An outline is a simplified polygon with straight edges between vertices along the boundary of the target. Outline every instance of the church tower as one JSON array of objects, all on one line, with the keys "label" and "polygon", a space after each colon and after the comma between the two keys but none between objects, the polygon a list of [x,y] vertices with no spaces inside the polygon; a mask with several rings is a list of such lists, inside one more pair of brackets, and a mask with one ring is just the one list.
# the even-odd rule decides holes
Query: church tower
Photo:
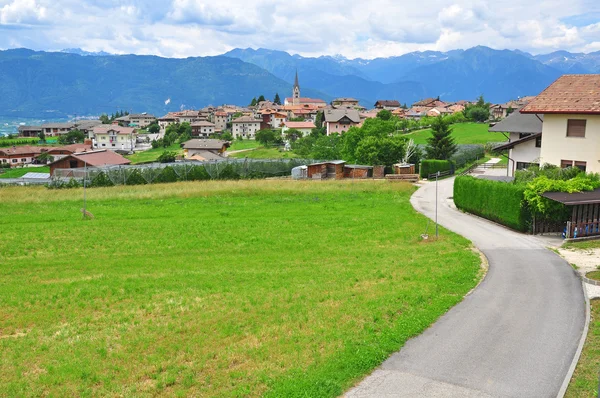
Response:
[{"label": "church tower", "polygon": [[300,105],[300,88],[298,80],[298,73],[296,69],[296,71],[295,80],[293,90],[293,105]]}]

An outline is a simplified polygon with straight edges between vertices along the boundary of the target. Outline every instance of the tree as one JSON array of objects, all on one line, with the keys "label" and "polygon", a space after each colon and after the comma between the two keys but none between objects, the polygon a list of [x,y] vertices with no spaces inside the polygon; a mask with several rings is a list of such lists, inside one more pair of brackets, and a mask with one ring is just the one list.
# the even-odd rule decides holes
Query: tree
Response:
[{"label": "tree", "polygon": [[66,134],[60,135],[57,140],[57,142],[61,145],[67,145],[77,143],[83,143],[85,139],[85,135],[82,131],[78,130],[75,129],[70,131]]},{"label": "tree", "polygon": [[342,140],[340,134],[333,134],[328,136],[321,136],[317,138],[312,147],[311,156],[313,159],[332,160],[341,158],[341,144]]},{"label": "tree", "polygon": [[319,111],[316,116],[315,121],[315,126],[320,129],[323,127],[324,115],[323,111]]},{"label": "tree", "polygon": [[303,136],[301,132],[299,130],[295,129],[291,128],[293,129],[289,129],[285,132],[285,136],[288,141],[293,142],[294,142]]},{"label": "tree", "polygon": [[264,96],[265,95],[260,95],[257,100],[257,103],[261,102],[266,100]]},{"label": "tree", "polygon": [[514,112],[514,111],[513,107],[509,105],[508,109],[507,107],[507,113],[506,111],[507,116]]},{"label": "tree", "polygon": [[267,146],[281,143],[282,141],[281,135],[278,130],[267,129],[263,129],[256,132],[255,137],[256,141],[260,142],[262,145]]},{"label": "tree", "polygon": [[44,132],[42,131],[41,130],[38,134],[38,136],[39,140],[43,143],[46,143],[46,137]]},{"label": "tree", "polygon": [[111,123],[110,119],[107,114],[102,114],[99,119],[102,123],[103,124],[109,124]]},{"label": "tree", "polygon": [[449,160],[452,155],[457,151],[457,146],[451,134],[452,132],[449,122],[439,115],[438,117],[434,119],[431,125],[432,136],[427,140],[428,144],[426,148],[427,158],[430,159]]},{"label": "tree", "polygon": [[254,97],[251,102],[250,105],[251,106],[256,106],[257,104],[257,102],[256,97]]},{"label": "tree", "polygon": [[405,148],[406,144],[404,138],[398,137],[381,137],[369,136],[361,141],[356,148],[355,155],[357,162],[370,165],[383,165],[390,166],[401,161],[404,156]]},{"label": "tree", "polygon": [[466,111],[466,117],[471,120],[477,122],[481,122],[479,123],[485,122],[489,120],[490,114],[489,108],[488,108],[476,106],[472,107],[469,107]]},{"label": "tree", "polygon": [[154,122],[147,127],[147,131],[152,134],[156,134],[159,133],[160,129],[160,127],[157,122]]},{"label": "tree", "polygon": [[54,161],[54,157],[45,152],[42,153],[36,157],[37,162],[41,163],[42,164],[50,163]]},{"label": "tree", "polygon": [[379,111],[376,116],[378,118],[387,121],[388,119],[389,121],[392,116],[392,115],[391,111],[384,109],[380,111]]},{"label": "tree", "polygon": [[278,93],[276,93],[273,101],[274,104],[281,105],[281,100]]},{"label": "tree", "polygon": [[179,134],[178,130],[179,128],[179,124],[172,124],[168,126],[167,126],[164,137],[162,139],[162,143],[163,147],[168,147],[174,143],[175,143],[178,138],[179,138]]},{"label": "tree", "polygon": [[165,151],[156,159],[161,163],[170,163],[175,162],[176,156],[177,156],[176,152],[172,151]]},{"label": "tree", "polygon": [[192,136],[192,131],[190,123],[186,122],[184,122],[179,125],[177,130],[178,136],[177,140],[181,143],[190,140]]}]

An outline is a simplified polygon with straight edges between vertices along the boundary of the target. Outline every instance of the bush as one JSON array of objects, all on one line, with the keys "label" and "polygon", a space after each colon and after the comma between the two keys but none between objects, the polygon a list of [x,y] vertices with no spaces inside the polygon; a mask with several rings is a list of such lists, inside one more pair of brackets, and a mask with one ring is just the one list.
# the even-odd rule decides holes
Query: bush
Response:
[{"label": "bush", "polygon": [[458,209],[469,212],[499,223],[519,231],[525,232],[529,230],[532,217],[529,208],[526,204],[524,195],[525,187],[509,183],[479,179],[469,176],[460,176],[455,179],[454,186],[454,201]]},{"label": "bush", "polygon": [[442,160],[426,159],[421,162],[420,168],[420,172],[421,178],[427,178],[431,174],[437,173],[438,171],[442,172],[447,171],[454,171],[454,166],[452,162],[447,160]]},{"label": "bush", "polygon": [[450,159],[454,164],[456,168],[460,168],[464,166],[468,163],[484,157],[485,154],[483,145],[463,144],[465,145],[458,145],[457,151]]},{"label": "bush", "polygon": [[91,181],[88,186],[93,187],[107,187],[114,186],[114,184],[105,172],[99,172]]},{"label": "bush", "polygon": [[177,154],[176,152],[172,151],[165,151],[156,159],[161,163],[170,163],[175,162]]},{"label": "bush", "polygon": [[154,182],[157,183],[161,183],[174,182],[179,181],[179,178],[172,167],[168,166],[163,169]]}]

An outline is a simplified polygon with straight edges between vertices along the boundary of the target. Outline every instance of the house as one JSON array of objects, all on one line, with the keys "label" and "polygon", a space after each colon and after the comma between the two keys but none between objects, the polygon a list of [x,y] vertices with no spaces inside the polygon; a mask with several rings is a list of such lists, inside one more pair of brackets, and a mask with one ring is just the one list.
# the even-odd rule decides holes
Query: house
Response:
[{"label": "house", "polygon": [[215,127],[215,131],[222,131],[226,130],[228,121],[228,116],[227,112],[221,111],[216,111],[214,114],[213,120]]},{"label": "house", "polygon": [[76,128],[75,123],[49,123],[47,124],[43,124],[41,127],[46,137],[52,137],[68,133],[70,131]]},{"label": "house", "polygon": [[361,118],[358,111],[353,109],[329,109],[324,112],[324,122],[326,129],[327,135],[335,133],[343,133],[353,126],[359,126],[361,122]]},{"label": "house", "polygon": [[195,110],[185,110],[187,111],[183,111],[175,113],[175,117],[176,117],[178,123],[185,123],[183,122],[190,123],[190,124],[196,121],[200,121],[202,119],[200,116],[200,112]]},{"label": "house", "polygon": [[508,116],[512,112],[521,108],[521,105],[512,101],[502,104],[497,104],[490,106],[490,114],[493,119],[502,119]]},{"label": "house", "polygon": [[429,117],[436,117],[441,115],[443,116],[451,114],[452,112],[448,109],[444,107],[436,107],[429,109],[425,114]]},{"label": "house", "polygon": [[436,102],[439,101],[439,97],[437,98],[427,98],[413,103],[412,107],[432,108],[436,106]]},{"label": "house", "polygon": [[130,114],[116,119],[119,123],[127,127],[136,127],[141,129],[145,128],[156,121],[156,117],[150,114],[144,113],[139,114]]},{"label": "house", "polygon": [[287,119],[287,113],[275,112],[270,114],[270,128],[275,129],[282,128],[284,125]]},{"label": "house", "polygon": [[352,107],[360,105],[359,104],[359,100],[349,97],[342,97],[334,99],[331,103],[331,105],[335,107],[347,105]]},{"label": "house", "polygon": [[288,121],[283,124],[282,132],[284,135],[286,131],[290,129],[294,129],[299,131],[300,132],[301,132],[303,137],[309,135],[312,131],[312,129],[316,128],[315,124],[312,122],[308,121],[300,122],[296,122]]},{"label": "house", "polygon": [[73,144],[60,147],[48,147],[45,152],[52,157],[53,161],[61,159],[70,155],[74,153],[79,153],[88,152],[92,150],[92,143],[90,140],[86,140],[86,142]]},{"label": "house", "polygon": [[53,175],[57,169],[71,169],[87,167],[99,167],[117,165],[126,165],[131,163],[131,161],[112,151],[104,149],[102,150],[97,150],[81,153],[74,153],[65,157],[50,163],[50,174]]},{"label": "house", "polygon": [[523,114],[519,112],[514,112],[507,117],[490,128],[488,132],[497,133],[501,133],[509,136],[509,142],[495,148],[496,151],[504,151],[508,150],[508,155],[507,176],[513,177],[516,170],[526,169],[531,165],[539,165],[539,160],[541,155],[542,137],[543,115]]},{"label": "house", "polygon": [[137,132],[135,128],[129,127],[123,127],[116,125],[100,125],[93,128],[92,132],[93,136],[93,149],[108,149],[116,151],[116,150],[130,152],[134,150],[137,137]]},{"label": "house", "polygon": [[234,138],[241,137],[245,139],[254,139],[256,132],[260,130],[261,120],[248,116],[242,116],[232,121],[232,134]]},{"label": "house", "polygon": [[168,114],[158,119],[158,123],[160,128],[160,132],[164,134],[166,130],[166,128],[170,125],[178,123],[178,118],[176,114],[172,112],[169,112]]},{"label": "house", "polygon": [[184,155],[185,159],[194,160],[222,160],[223,158],[221,155],[225,152],[230,145],[230,142],[216,139],[193,139],[183,143]]},{"label": "house", "polygon": [[83,120],[76,122],[76,129],[77,129],[84,133],[85,136],[91,139],[93,135],[92,132],[93,132],[93,128],[99,125],[103,125],[101,121],[96,119],[91,119],[93,120]]},{"label": "house", "polygon": [[591,74],[587,75],[563,75],[519,111],[524,114],[539,115],[544,115],[542,131],[543,141],[541,147],[540,164],[547,163],[562,167],[577,167],[588,172],[600,173],[600,74]]},{"label": "house", "polygon": [[11,167],[20,166],[33,163],[37,156],[41,155],[45,148],[41,147],[33,146],[12,146],[14,147],[0,148],[0,163],[6,164],[10,164]]},{"label": "house", "polygon": [[18,129],[18,136],[21,137],[28,137],[37,138],[39,135],[43,130],[41,126],[19,126]]},{"label": "house", "polygon": [[374,104],[375,108],[380,109],[393,110],[401,107],[401,104],[396,100],[379,100]]},{"label": "house", "polygon": [[307,98],[301,97],[300,93],[300,89],[297,70],[296,72],[295,80],[292,93],[292,97],[285,98],[284,103],[285,106],[294,105],[296,106],[301,105],[312,105],[321,108],[327,105],[325,101],[320,99]]},{"label": "house", "polygon": [[191,132],[192,137],[196,137],[207,138],[215,133],[215,125],[207,121],[199,121],[197,122],[193,122],[191,125],[192,134]]}]

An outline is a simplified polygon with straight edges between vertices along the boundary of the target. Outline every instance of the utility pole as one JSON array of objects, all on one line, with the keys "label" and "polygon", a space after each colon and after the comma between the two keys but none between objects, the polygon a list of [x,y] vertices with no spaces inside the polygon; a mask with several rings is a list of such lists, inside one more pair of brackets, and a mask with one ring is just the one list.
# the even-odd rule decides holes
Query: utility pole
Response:
[{"label": "utility pole", "polygon": [[87,218],[86,217],[86,190],[87,170],[87,161],[84,160],[84,171],[83,190],[83,219]]}]

